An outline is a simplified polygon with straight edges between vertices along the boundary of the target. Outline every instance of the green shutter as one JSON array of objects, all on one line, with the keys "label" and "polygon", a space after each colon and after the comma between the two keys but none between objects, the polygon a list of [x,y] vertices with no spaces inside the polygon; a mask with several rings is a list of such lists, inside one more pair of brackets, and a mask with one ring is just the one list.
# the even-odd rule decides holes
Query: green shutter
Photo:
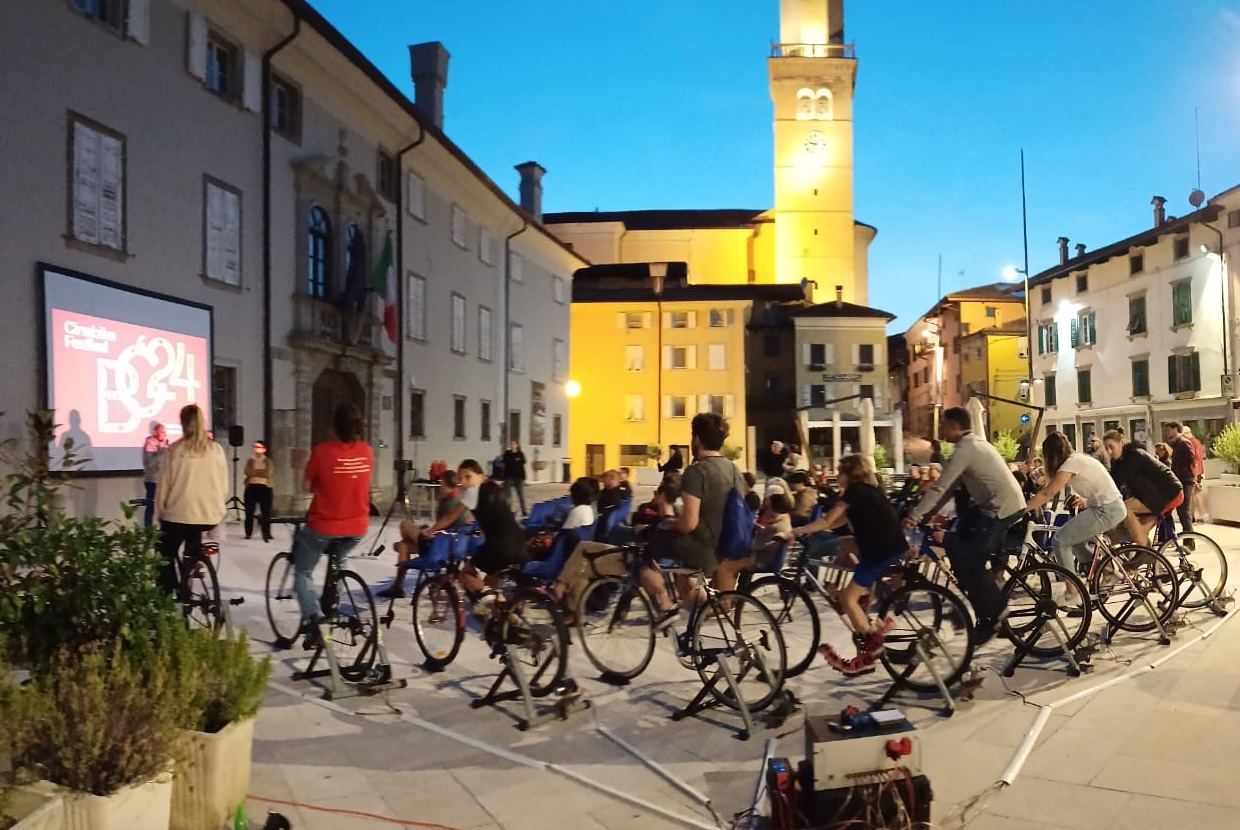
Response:
[{"label": "green shutter", "polygon": [[1079,345],[1079,324],[1078,319],[1074,317],[1070,322],[1070,344],[1072,348],[1077,348]]},{"label": "green shutter", "polygon": [[1174,394],[1180,391],[1179,386],[1177,370],[1177,359],[1175,355],[1168,356],[1168,393]]},{"label": "green shutter", "polygon": [[1096,329],[1096,313],[1091,311],[1088,316],[1088,344],[1092,345],[1097,342]]},{"label": "green shutter", "polygon": [[1046,406],[1055,406],[1057,402],[1056,376],[1052,374],[1044,375],[1044,394]]},{"label": "green shutter", "polygon": [[1192,383],[1190,391],[1201,391],[1200,362],[1200,353],[1193,352],[1190,359],[1191,367],[1191,381]]}]

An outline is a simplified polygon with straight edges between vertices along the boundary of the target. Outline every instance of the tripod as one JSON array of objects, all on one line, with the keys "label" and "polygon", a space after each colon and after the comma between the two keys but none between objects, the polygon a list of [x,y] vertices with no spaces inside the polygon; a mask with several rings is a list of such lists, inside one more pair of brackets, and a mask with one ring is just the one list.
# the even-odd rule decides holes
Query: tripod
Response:
[{"label": "tripod", "polygon": [[404,506],[404,513],[405,517],[410,517],[410,508],[406,476],[411,473],[411,464],[403,459],[397,459],[394,463],[397,480],[397,492],[390,505],[367,554],[369,556],[376,557],[382,553],[385,546],[381,544],[381,540],[399,504]]},{"label": "tripod", "polygon": [[228,500],[226,504],[226,512],[230,510],[234,511],[234,519],[240,522],[243,518],[244,510],[244,502],[237,494],[237,466],[239,461],[238,452],[238,447],[234,445],[232,448],[233,453],[232,460],[232,490],[233,494]]}]

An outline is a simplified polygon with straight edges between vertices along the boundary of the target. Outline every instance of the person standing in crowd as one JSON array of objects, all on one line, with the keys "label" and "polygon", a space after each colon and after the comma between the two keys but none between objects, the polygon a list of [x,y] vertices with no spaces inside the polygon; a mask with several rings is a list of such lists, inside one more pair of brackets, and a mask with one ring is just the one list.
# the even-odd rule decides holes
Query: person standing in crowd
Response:
[{"label": "person standing in crowd", "polygon": [[679,447],[674,445],[671,448],[668,460],[665,464],[657,466],[658,471],[665,474],[676,473],[680,473],[684,466],[684,461]]},{"label": "person standing in crowd", "polygon": [[166,433],[166,427],[161,423],[156,422],[151,425],[151,434],[144,440],[143,453],[145,501],[144,520],[145,527],[150,528],[154,521],[157,482],[159,481],[161,464],[164,453],[170,446]]},{"label": "person standing in crowd", "polygon": [[174,596],[184,575],[178,573],[176,561],[178,553],[183,546],[185,560],[195,559],[201,554],[203,535],[224,520],[229,489],[227,464],[223,448],[207,438],[205,422],[201,409],[195,405],[187,405],[180,410],[182,437],[162,452],[158,482],[154,490],[155,512],[160,524],[160,550],[165,562],[161,575],[161,586]]},{"label": "person standing in crowd", "polygon": [[526,458],[518,441],[512,441],[502,457],[503,475],[503,493],[511,505],[511,493],[515,490],[517,496],[522,517],[527,515],[526,504],[524,494],[524,487],[526,479]]},{"label": "person standing in crowd", "polygon": [[305,470],[303,485],[312,498],[306,521],[294,541],[294,587],[301,613],[303,629],[314,642],[318,637],[318,624],[322,618],[319,593],[313,582],[314,571],[323,553],[331,546],[337,567],[344,568],[349,552],[368,531],[370,518],[370,489],[374,462],[372,449],[362,438],[362,415],[352,403],[341,403],[334,412],[335,439],[323,442],[314,447]]},{"label": "person standing in crowd", "polygon": [[993,445],[973,432],[970,413],[962,407],[951,407],[941,414],[940,437],[956,447],[938,478],[928,489],[918,504],[911,509],[905,523],[906,527],[916,527],[923,517],[934,515],[954,494],[958,485],[963,485],[970,503],[959,515],[955,526],[945,539],[945,548],[954,571],[975,612],[978,644],[989,641],[994,635],[1004,605],[1000,589],[986,569],[987,564],[1000,551],[1007,531],[1024,513],[1025,499],[1020,486]]},{"label": "person standing in crowd", "polygon": [[801,453],[799,445],[791,444],[788,448],[788,453],[783,464],[784,472],[787,473],[790,481],[793,473],[800,472],[808,472],[809,468],[808,460],[805,455]]},{"label": "person standing in crowd", "polygon": [[1192,498],[1191,513],[1192,519],[1195,523],[1205,521],[1205,507],[1203,486],[1205,467],[1206,450],[1203,444],[1193,433],[1191,428],[1186,425],[1183,433],[1185,438],[1192,443],[1195,455],[1196,467],[1196,475],[1195,486]]},{"label": "person standing in crowd", "polygon": [[1087,453],[1109,470],[1111,458],[1104,446],[1101,437],[1096,433],[1090,435],[1088,442],[1089,452]]},{"label": "person standing in crowd", "polygon": [[271,538],[270,524],[273,498],[273,483],[274,465],[267,452],[265,441],[258,440],[253,443],[253,456],[246,461],[244,471],[245,479],[244,502],[245,515],[244,526],[246,540],[250,539],[252,535],[256,510],[261,510],[260,531],[264,542],[270,542]]},{"label": "person standing in crowd", "polygon": [[1125,506],[1127,513],[1124,523],[1131,540],[1142,545],[1149,545],[1149,533],[1159,517],[1178,507],[1183,498],[1182,486],[1168,467],[1160,463],[1146,451],[1143,445],[1137,442],[1127,443],[1123,434],[1117,431],[1109,431],[1103,437],[1103,443],[1111,458],[1110,470],[1112,477],[1127,495]]},{"label": "person standing in crowd", "polygon": [[1164,438],[1170,449],[1170,468],[1181,483],[1184,496],[1183,502],[1176,508],[1183,532],[1193,531],[1193,524],[1191,514],[1191,506],[1193,495],[1196,489],[1197,471],[1196,455],[1191,441],[1183,436],[1183,428],[1181,424],[1173,421],[1164,425]]},{"label": "person standing in crowd", "polygon": [[787,451],[781,441],[776,440],[771,443],[769,450],[764,453],[760,466],[765,478],[782,478],[784,474],[784,467],[787,456]]},{"label": "person standing in crowd", "polygon": [[618,486],[622,493],[623,499],[631,503],[633,495],[632,485],[630,480],[632,472],[630,467],[623,466],[618,469],[619,481]]}]

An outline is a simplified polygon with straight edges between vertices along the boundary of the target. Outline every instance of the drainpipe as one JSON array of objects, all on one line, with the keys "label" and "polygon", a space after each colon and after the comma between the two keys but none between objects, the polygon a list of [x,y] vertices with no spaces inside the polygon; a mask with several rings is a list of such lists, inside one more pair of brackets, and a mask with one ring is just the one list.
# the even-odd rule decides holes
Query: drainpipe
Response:
[{"label": "drainpipe", "polygon": [[294,9],[293,13],[293,31],[273,47],[263,53],[261,71],[263,95],[262,114],[262,167],[263,183],[262,210],[263,256],[263,370],[264,374],[263,395],[263,416],[264,440],[271,442],[273,438],[274,398],[273,393],[272,304],[272,254],[271,212],[272,198],[271,169],[272,165],[271,140],[271,127],[272,105],[270,93],[271,85],[271,64],[274,57],[300,35],[302,20]]},{"label": "drainpipe", "polygon": [[[403,254],[403,217],[405,213],[405,202],[404,198],[405,182],[400,180],[397,188],[396,211],[396,243],[394,253],[394,269],[396,277],[397,339],[397,376],[395,402],[395,437],[398,489],[402,489],[405,478],[403,467],[404,453],[404,428],[405,362],[405,278]],[[404,178],[403,160],[406,155],[423,143],[427,134],[421,122],[416,121],[419,131],[417,139],[399,150],[396,156],[396,168],[400,177]]]},{"label": "drainpipe", "polygon": [[506,236],[505,241],[504,289],[504,352],[502,398],[504,426],[500,433],[506,438],[505,446],[520,438],[508,434],[511,422],[510,413],[511,337],[511,313],[510,309],[511,295],[511,243],[514,238],[526,232],[529,226],[528,219],[522,218],[522,229]]}]

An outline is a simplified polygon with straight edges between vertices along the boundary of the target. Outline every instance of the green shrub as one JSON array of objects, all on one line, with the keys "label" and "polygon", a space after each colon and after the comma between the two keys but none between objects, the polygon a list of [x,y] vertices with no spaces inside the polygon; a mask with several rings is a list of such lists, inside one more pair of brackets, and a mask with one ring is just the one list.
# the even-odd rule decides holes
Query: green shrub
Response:
[{"label": "green shrub", "polygon": [[0,696],[0,716],[11,741],[15,765],[56,784],[102,796],[150,780],[169,769],[177,754],[191,694],[168,649],[156,649],[140,656],[116,646],[95,645],[72,651],[65,648],[28,684],[19,688],[8,687]]},{"label": "green shrub", "polygon": [[1213,455],[1226,463],[1232,472],[1240,470],[1240,425],[1230,424],[1224,428],[1212,443],[1210,449]]},{"label": "green shrub", "polygon": [[993,445],[1005,462],[1010,463],[1016,461],[1021,449],[1019,442],[1010,431],[1001,431],[996,438]]},{"label": "green shrub", "polygon": [[731,461],[736,461],[740,459],[742,455],[742,448],[724,443],[720,454],[725,458]]},{"label": "green shrub", "polygon": [[186,671],[195,678],[191,685],[190,717],[187,728],[201,732],[215,733],[234,722],[255,716],[262,702],[270,672],[270,657],[257,660],[251,656],[248,639],[243,631],[235,638],[223,638],[203,628],[189,632],[188,647],[180,651],[177,658]]},{"label": "green shrub", "polygon": [[873,454],[874,465],[877,470],[881,471],[889,466],[888,454],[885,447],[879,443],[875,443]]}]

